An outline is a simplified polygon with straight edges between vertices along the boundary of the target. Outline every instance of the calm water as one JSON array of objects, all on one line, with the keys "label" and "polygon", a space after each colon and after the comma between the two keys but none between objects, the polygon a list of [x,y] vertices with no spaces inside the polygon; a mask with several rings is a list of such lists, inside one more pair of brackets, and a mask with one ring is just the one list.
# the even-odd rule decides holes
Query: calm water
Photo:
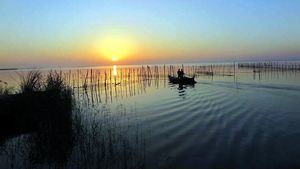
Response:
[{"label": "calm water", "polygon": [[[211,76],[200,74],[196,76],[197,83],[192,86],[187,85],[181,86],[169,83],[164,74],[161,67],[156,71],[161,74],[156,77],[140,79],[137,76],[137,70],[131,72],[131,80],[127,77],[129,71],[118,67],[116,80],[112,79],[106,88],[102,83],[97,88],[97,76],[93,80],[94,86],[86,90],[74,87],[74,95],[83,108],[82,114],[93,114],[104,107],[111,110],[111,114],[116,114],[122,109],[123,114],[117,118],[121,126],[137,124],[139,129],[143,134],[143,138],[146,142],[145,149],[146,168],[280,168],[300,168],[300,71],[263,71],[259,73],[253,73],[252,69],[236,69],[235,76],[217,75]],[[15,79],[15,72],[0,72],[0,79]],[[71,84],[83,84],[82,80],[74,81],[70,80]],[[2,162],[1,167],[7,167],[8,163]],[[6,159],[5,153],[1,153],[1,159]],[[98,79],[104,80],[103,70],[101,75]],[[232,74],[233,69],[223,68],[227,70]],[[18,80],[10,80],[12,84]],[[79,76],[84,76],[84,71]],[[73,78],[77,76],[75,71]],[[126,134],[130,135],[131,130]],[[115,73],[111,69],[111,74]],[[67,164],[66,168],[71,167]]]}]

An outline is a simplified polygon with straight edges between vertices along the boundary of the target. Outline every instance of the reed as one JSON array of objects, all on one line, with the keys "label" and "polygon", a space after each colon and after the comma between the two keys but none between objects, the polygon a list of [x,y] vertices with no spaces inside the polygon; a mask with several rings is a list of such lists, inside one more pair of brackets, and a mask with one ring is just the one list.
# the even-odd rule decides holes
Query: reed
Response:
[{"label": "reed", "polygon": [[66,84],[66,83],[63,77],[62,76],[62,72],[59,72],[59,73],[56,71],[51,71],[47,74],[46,79],[44,86],[45,84],[45,90],[48,91],[63,91],[67,89],[69,87]]},{"label": "reed", "polygon": [[25,75],[21,75],[20,77],[21,79],[20,84],[20,88],[22,93],[28,93],[40,91],[43,85],[42,84],[42,75],[40,71],[31,71]]},{"label": "reed", "polygon": [[[246,71],[251,71],[255,73],[268,72],[276,71],[277,72],[293,72],[300,71],[300,65],[292,62],[254,62],[256,63],[248,62],[232,63],[199,64],[189,65],[150,65],[131,67],[122,67],[117,70],[117,74],[112,73],[112,68],[106,68],[80,69],[72,71],[63,71],[63,78],[66,85],[70,86],[77,95],[78,99],[82,93],[89,98],[92,104],[109,100],[118,99],[119,95],[123,97],[131,96],[137,94],[147,92],[146,87],[154,83],[157,87],[160,81],[162,81],[167,84],[168,75],[172,75],[176,76],[177,68],[184,68],[185,76],[195,76],[199,77],[204,76],[208,76],[212,78],[214,76],[236,76],[237,72]],[[29,87],[32,86],[41,86],[39,85],[27,85],[29,89],[36,90],[40,87]],[[35,80],[27,80],[30,82]]]},{"label": "reed", "polygon": [[[132,126],[122,125],[120,118],[124,118],[124,108],[118,110],[116,116],[112,116],[110,109],[103,107],[96,112],[98,113],[82,114],[85,108],[81,107],[81,110],[76,110],[74,117],[74,125],[76,133],[76,148],[74,149],[75,159],[71,159],[71,163],[76,164],[71,167],[76,168],[138,168],[145,168],[145,139],[140,130],[131,130],[139,126]],[[136,132],[128,132],[130,131],[138,131]]]},{"label": "reed", "polygon": [[[42,123],[41,127],[33,134],[21,136],[14,140],[0,145],[2,155],[6,157],[5,162],[2,163],[3,166],[10,166],[10,168],[77,168],[97,169],[95,168],[111,169],[132,168],[140,169],[145,168],[145,151],[146,141],[141,129],[132,126],[120,125],[119,120],[117,116],[112,116],[109,109],[103,108],[96,113],[91,112],[87,114],[86,111],[89,109],[75,107],[73,116],[62,117],[59,119],[48,120],[47,123]],[[125,110],[120,110],[120,116],[123,116]]]},{"label": "reed", "polygon": [[3,96],[8,95],[13,93],[13,87],[8,87],[8,83],[0,80],[0,96]]},{"label": "reed", "polygon": [[[81,71],[77,71],[77,76],[72,76],[70,71],[66,73],[51,71],[46,75],[45,79],[36,73],[32,72],[24,77],[22,83],[29,84],[24,91],[22,89],[19,94],[9,96],[6,100],[0,100],[0,105],[5,102],[5,108],[1,110],[9,114],[1,114],[1,125],[7,124],[3,121],[9,122],[10,126],[1,126],[0,153],[7,158],[1,165],[11,168],[100,168],[106,169],[133,168],[145,168],[145,151],[146,142],[142,130],[135,126],[120,123],[124,117],[126,111],[122,106],[116,111],[119,113],[112,113],[110,109],[103,107],[94,108],[86,105],[89,100],[88,98],[74,102],[73,93],[75,88],[70,86],[82,82],[86,87],[83,89],[92,93],[91,97],[97,96],[98,91],[97,86],[101,86],[101,78],[100,73],[90,69],[86,74],[80,76]],[[69,78],[81,76],[81,79],[73,80]],[[17,137],[13,141],[8,141],[9,137]],[[112,91],[112,85],[110,84],[109,90]],[[33,87],[38,83],[38,87]]]}]

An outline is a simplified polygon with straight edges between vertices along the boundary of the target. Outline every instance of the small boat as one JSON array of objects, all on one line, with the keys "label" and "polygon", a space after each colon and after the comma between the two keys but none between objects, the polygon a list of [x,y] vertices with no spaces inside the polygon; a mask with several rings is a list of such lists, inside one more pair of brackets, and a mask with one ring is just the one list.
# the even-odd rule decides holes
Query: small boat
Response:
[{"label": "small boat", "polygon": [[194,84],[197,82],[193,79],[196,77],[187,77],[185,76],[181,78],[176,77],[169,75],[168,76],[169,80],[171,83],[178,84]]}]

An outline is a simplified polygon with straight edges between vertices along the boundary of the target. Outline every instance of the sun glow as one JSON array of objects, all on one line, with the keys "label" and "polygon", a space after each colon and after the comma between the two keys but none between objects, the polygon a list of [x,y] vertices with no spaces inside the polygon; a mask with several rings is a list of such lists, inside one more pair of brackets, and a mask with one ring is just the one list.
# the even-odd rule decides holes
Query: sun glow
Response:
[{"label": "sun glow", "polygon": [[96,49],[102,58],[114,62],[124,60],[131,55],[132,55],[135,49],[135,46],[133,42],[129,37],[121,36],[110,36],[107,38],[101,38],[101,41],[96,44]]},{"label": "sun glow", "polygon": [[117,61],[117,56],[112,56],[112,61],[115,61],[113,62]]}]

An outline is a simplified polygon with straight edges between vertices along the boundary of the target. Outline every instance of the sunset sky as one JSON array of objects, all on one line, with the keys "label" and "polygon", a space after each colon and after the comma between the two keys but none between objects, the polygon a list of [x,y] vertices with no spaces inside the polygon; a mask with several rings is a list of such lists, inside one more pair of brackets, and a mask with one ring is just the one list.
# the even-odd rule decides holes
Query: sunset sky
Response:
[{"label": "sunset sky", "polygon": [[121,0],[117,1],[111,0],[78,1],[70,0],[51,0],[47,1],[37,0],[0,0],[0,68],[7,67],[75,66],[125,64],[186,63],[208,61],[225,61],[263,59],[300,59],[300,1],[296,0],[208,0],[171,0],[167,1],[157,0]]}]

